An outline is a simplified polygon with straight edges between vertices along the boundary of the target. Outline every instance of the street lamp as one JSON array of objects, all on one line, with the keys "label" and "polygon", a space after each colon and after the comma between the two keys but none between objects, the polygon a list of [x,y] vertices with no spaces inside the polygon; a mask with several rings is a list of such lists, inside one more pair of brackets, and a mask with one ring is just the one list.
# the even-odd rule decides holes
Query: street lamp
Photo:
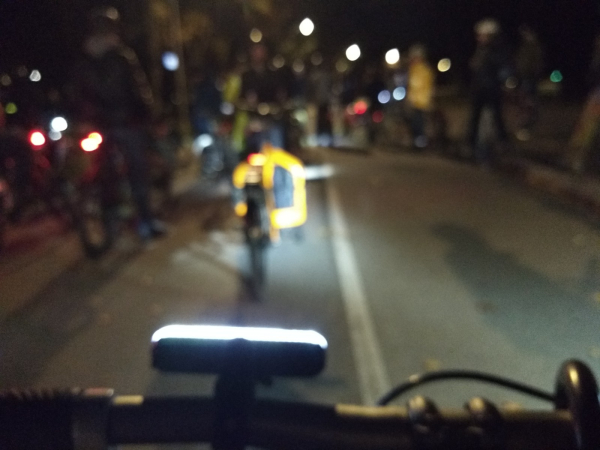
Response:
[{"label": "street lamp", "polygon": [[299,27],[300,33],[305,36],[310,36],[313,32],[315,27],[313,22],[310,18],[306,18],[300,23]]},{"label": "street lamp", "polygon": [[400,61],[400,54],[399,49],[395,48],[388,51],[385,56],[386,63],[391,66],[395,65],[396,64]]},{"label": "street lamp", "polygon": [[256,28],[252,29],[250,34],[250,38],[254,43],[258,43],[262,40],[263,36],[261,31]]},{"label": "street lamp", "polygon": [[346,51],[346,56],[348,60],[352,62],[355,61],[360,58],[361,54],[361,50],[357,44],[352,44],[354,45],[349,46]]}]

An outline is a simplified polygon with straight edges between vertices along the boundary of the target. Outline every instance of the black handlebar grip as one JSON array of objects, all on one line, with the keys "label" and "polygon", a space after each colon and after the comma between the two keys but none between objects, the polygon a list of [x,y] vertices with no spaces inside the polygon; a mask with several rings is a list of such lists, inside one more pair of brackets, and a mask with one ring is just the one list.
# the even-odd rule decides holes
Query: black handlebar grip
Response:
[{"label": "black handlebar grip", "polygon": [[15,449],[22,450],[73,450],[72,427],[72,414],[74,401],[79,395],[79,390],[57,391],[31,390],[12,390],[0,393],[0,449],[11,450]]}]

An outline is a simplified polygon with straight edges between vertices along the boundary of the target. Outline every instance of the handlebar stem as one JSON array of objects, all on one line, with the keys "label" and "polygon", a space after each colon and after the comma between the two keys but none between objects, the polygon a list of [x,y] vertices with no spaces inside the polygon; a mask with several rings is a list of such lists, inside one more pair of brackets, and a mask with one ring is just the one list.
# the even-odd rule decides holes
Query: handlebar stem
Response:
[{"label": "handlebar stem", "polygon": [[212,444],[214,450],[243,450],[247,444],[249,412],[255,398],[255,384],[257,380],[250,353],[243,340],[233,341],[230,355],[225,363],[224,369],[217,379],[215,387],[214,396],[216,412],[214,426],[215,431]]}]

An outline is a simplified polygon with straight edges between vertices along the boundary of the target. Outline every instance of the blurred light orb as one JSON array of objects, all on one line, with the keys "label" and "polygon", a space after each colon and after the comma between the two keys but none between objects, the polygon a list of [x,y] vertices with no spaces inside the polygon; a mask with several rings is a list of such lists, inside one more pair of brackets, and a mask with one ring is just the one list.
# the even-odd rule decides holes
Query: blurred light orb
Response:
[{"label": "blurred light orb", "polygon": [[385,56],[385,60],[388,65],[393,65],[397,64],[400,60],[400,54],[399,49],[395,48],[388,51],[387,52]]},{"label": "blurred light orb", "polygon": [[391,95],[389,91],[387,90],[382,90],[378,95],[378,101],[382,104],[386,104],[390,101],[391,97]]},{"label": "blurred light orb", "polygon": [[2,84],[4,86],[8,86],[13,82],[8,74],[3,74],[0,78],[0,84]]},{"label": "blurred light orb", "polygon": [[202,153],[204,149],[212,145],[214,140],[210,134],[200,134],[194,141],[192,145],[192,150],[198,157]]},{"label": "blurred light orb", "polygon": [[451,60],[448,58],[442,58],[438,63],[438,71],[443,73],[449,71],[451,67]]},{"label": "blurred light orb", "polygon": [[251,41],[255,43],[258,43],[262,41],[263,35],[261,31],[256,28],[254,28],[251,30],[250,37]]},{"label": "blurred light orb", "polygon": [[12,115],[13,114],[17,113],[18,110],[16,104],[12,102],[11,102],[6,105],[5,110],[6,114]]},{"label": "blurred light orb", "polygon": [[23,77],[27,76],[28,72],[27,68],[25,66],[21,66],[17,69],[17,73],[19,77]]},{"label": "blurred light orb", "polygon": [[372,114],[372,118],[373,122],[378,123],[384,122],[383,121],[384,116],[382,111],[376,111]]},{"label": "blurred light orb", "polygon": [[63,117],[60,116],[53,118],[50,124],[52,130],[56,131],[57,132],[61,132],[65,131],[68,127],[68,123],[66,119]]},{"label": "blurred light orb", "polygon": [[176,53],[169,51],[163,53],[162,58],[162,63],[164,68],[169,71],[175,71],[179,68],[179,64],[180,64],[178,55]]},{"label": "blurred light orb", "polygon": [[265,116],[269,114],[271,108],[270,107],[268,103],[261,103],[257,106],[257,110],[259,114]]},{"label": "blurred light orb", "polygon": [[311,55],[311,63],[315,66],[319,66],[323,61],[323,56],[318,52],[316,52]]},{"label": "blurred light orb", "polygon": [[61,139],[62,135],[62,133],[53,129],[49,131],[48,136],[52,141],[57,141]]},{"label": "blurred light orb", "polygon": [[45,144],[46,140],[44,136],[41,132],[37,131],[33,131],[35,132],[32,132],[29,139],[31,144],[35,146],[42,146]]},{"label": "blurred light orb", "polygon": [[510,89],[514,89],[517,87],[518,81],[516,77],[512,76],[508,78],[505,83],[506,88]]},{"label": "blurred light orb", "polygon": [[305,68],[305,64],[300,60],[294,61],[292,68],[293,67],[294,72],[298,73],[302,73],[303,72]]},{"label": "blurred light orb", "polygon": [[276,55],[273,59],[273,66],[278,69],[282,68],[284,66],[285,62],[285,58],[281,55]]},{"label": "blurred light orb", "polygon": [[555,70],[551,73],[550,78],[550,80],[554,83],[559,83],[563,80],[563,76],[561,72],[559,70]]},{"label": "blurred light orb", "polygon": [[221,104],[220,111],[225,115],[230,115],[234,114],[235,110],[235,108],[233,104],[228,102],[224,102]]},{"label": "blurred light orb", "polygon": [[367,103],[363,100],[359,100],[361,101],[357,101],[354,105],[354,110],[355,114],[361,115],[366,113],[368,107]]},{"label": "blurred light orb", "polygon": [[32,71],[29,76],[29,79],[33,82],[39,82],[41,79],[41,75],[39,71],[37,70],[32,70]]},{"label": "blurred light orb", "polygon": [[400,87],[395,88],[392,95],[393,95],[393,97],[396,101],[400,101],[404,99],[406,95],[406,90],[404,87],[400,86]]},{"label": "blurred light orb", "polygon": [[360,47],[356,44],[352,44],[354,45],[349,46],[346,51],[346,56],[348,60],[352,62],[357,60],[361,57],[361,52]]},{"label": "blurred light orb", "polygon": [[310,36],[313,32],[315,27],[313,22],[310,18],[306,18],[300,23],[299,27],[300,33],[305,36]]},{"label": "blurred light orb", "polygon": [[348,65],[346,61],[345,60],[341,60],[336,63],[336,70],[341,73],[343,73],[347,71],[348,69]]}]

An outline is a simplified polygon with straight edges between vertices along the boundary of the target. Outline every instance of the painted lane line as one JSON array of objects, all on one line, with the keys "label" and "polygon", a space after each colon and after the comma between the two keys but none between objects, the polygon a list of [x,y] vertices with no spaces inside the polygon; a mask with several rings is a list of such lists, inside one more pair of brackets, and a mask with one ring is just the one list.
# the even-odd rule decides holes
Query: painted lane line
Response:
[{"label": "painted lane line", "polygon": [[348,228],[343,213],[338,192],[330,179],[327,183],[327,197],[330,223],[332,230],[332,242],[342,297],[344,302],[347,320],[362,399],[364,404],[372,405],[390,389],[390,385],[368,304],[354,251],[349,238]]}]

